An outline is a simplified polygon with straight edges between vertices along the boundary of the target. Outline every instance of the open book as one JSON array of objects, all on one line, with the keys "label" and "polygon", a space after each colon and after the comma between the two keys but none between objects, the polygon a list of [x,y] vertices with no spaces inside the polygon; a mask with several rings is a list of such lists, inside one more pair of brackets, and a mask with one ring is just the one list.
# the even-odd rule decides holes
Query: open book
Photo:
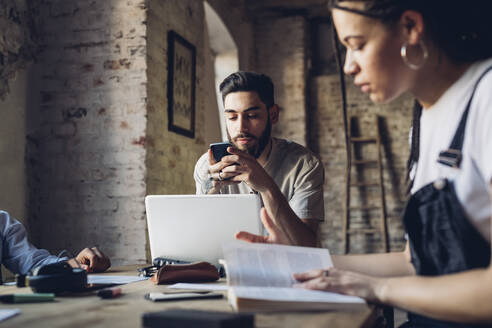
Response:
[{"label": "open book", "polygon": [[223,243],[224,265],[226,269],[228,285],[228,299],[235,311],[281,311],[304,310],[360,309],[366,307],[366,303],[363,299],[356,297],[327,292],[301,289],[291,287],[295,282],[292,276],[293,273],[303,272],[314,269],[333,267],[330,255],[327,249],[265,244],[254,244],[238,241]]}]

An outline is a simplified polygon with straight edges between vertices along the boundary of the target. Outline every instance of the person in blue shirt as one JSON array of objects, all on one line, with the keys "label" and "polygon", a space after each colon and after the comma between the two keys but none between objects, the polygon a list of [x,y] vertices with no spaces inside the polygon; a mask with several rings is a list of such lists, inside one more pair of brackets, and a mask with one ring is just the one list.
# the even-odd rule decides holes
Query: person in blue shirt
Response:
[{"label": "person in blue shirt", "polygon": [[18,274],[27,274],[32,269],[38,266],[62,261],[66,261],[73,267],[80,267],[90,272],[100,272],[104,271],[110,267],[110,259],[96,247],[83,249],[76,257],[70,259],[66,257],[60,257],[52,255],[45,249],[39,249],[34,246],[28,241],[25,228],[20,222],[10,216],[7,212],[0,210],[0,239],[1,237],[0,250],[1,256],[0,263],[13,273]]}]

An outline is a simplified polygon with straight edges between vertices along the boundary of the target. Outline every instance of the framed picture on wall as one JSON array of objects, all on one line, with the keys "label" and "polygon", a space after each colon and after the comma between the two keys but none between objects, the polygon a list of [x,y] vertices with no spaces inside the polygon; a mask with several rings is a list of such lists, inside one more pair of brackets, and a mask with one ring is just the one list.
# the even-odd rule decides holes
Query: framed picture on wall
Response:
[{"label": "framed picture on wall", "polygon": [[196,68],[196,49],[193,45],[175,32],[171,30],[168,33],[168,88],[167,92],[168,102],[168,130],[185,136],[193,139],[195,135],[195,90]]}]

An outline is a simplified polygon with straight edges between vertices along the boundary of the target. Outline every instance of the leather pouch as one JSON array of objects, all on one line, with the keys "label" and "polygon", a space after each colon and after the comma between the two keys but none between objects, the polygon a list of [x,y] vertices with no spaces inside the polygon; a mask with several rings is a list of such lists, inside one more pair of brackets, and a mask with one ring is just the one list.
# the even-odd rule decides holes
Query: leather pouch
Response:
[{"label": "leather pouch", "polygon": [[150,279],[154,284],[166,284],[182,282],[209,282],[219,280],[219,273],[216,267],[207,262],[197,262],[190,264],[175,264],[165,265],[158,270]]}]

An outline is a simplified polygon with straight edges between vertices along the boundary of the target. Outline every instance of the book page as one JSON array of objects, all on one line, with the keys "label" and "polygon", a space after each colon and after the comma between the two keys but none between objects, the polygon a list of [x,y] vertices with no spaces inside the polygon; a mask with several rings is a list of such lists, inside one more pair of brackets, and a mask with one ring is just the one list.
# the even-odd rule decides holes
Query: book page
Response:
[{"label": "book page", "polygon": [[291,287],[295,282],[292,276],[295,273],[303,272],[314,269],[328,268],[333,266],[328,249],[266,244],[260,244],[248,243],[240,241],[233,241],[222,244],[224,257],[227,267],[228,284],[235,286],[280,287]]},{"label": "book page", "polygon": [[307,302],[324,302],[333,303],[356,304],[365,304],[365,301],[361,298],[353,296],[349,296],[330,292],[310,290],[294,288],[268,287],[247,287],[236,286],[231,287],[234,291],[234,295],[239,298],[259,299],[263,300],[276,301]]}]

